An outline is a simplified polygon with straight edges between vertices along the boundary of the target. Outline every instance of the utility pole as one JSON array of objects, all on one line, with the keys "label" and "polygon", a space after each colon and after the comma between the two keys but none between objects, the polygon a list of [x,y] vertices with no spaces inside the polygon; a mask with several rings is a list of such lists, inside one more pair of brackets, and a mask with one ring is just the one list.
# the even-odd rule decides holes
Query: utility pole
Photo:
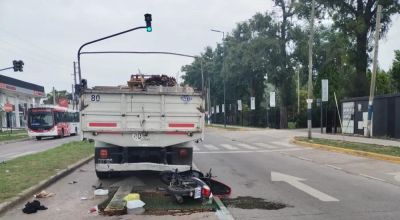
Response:
[{"label": "utility pole", "polygon": [[307,107],[307,116],[308,134],[308,138],[311,139],[312,137],[312,131],[311,133],[312,125],[312,101],[313,103],[312,96],[313,98],[312,91],[312,68],[313,64],[312,55],[312,48],[314,33],[314,26],[315,6],[315,0],[312,0],[312,4],[311,17],[310,25],[309,46],[309,62],[308,69],[309,73],[308,78],[308,86]]},{"label": "utility pole", "polygon": [[[226,78],[225,76],[224,63],[225,65],[224,58],[223,61],[221,72],[223,72],[223,102],[224,124],[225,129],[226,127],[226,95]],[[225,39],[224,32],[219,30],[211,29],[211,31],[215,32],[222,33],[222,44],[224,39]],[[223,58],[225,57],[225,49],[223,46]]]},{"label": "utility pole", "polygon": [[53,89],[53,105],[56,105],[56,96],[55,98],[56,94],[54,86]]},{"label": "utility pole", "polygon": [[208,109],[208,123],[210,126],[211,122],[211,107],[210,92],[210,78],[208,75],[208,87],[207,91]]},{"label": "utility pole", "polygon": [[374,39],[375,46],[374,50],[373,65],[371,80],[370,89],[369,103],[368,108],[368,114],[367,133],[367,137],[372,137],[372,123],[373,107],[373,103],[375,88],[376,75],[377,67],[378,52],[379,44],[379,35],[381,27],[380,20],[381,20],[381,16],[382,6],[378,4],[376,16],[376,25]]},{"label": "utility pole", "polygon": [[[77,76],[76,78],[77,73],[76,62],[73,62],[74,76],[74,85],[77,85]],[[74,110],[76,105],[77,104],[76,101],[76,96],[74,86],[72,88],[73,93],[72,96],[73,101],[72,99]]]},{"label": "utility pole", "polygon": [[297,86],[297,113],[300,114],[300,84],[299,71],[299,67],[297,64],[296,70]]},{"label": "utility pole", "polygon": [[74,84],[70,85],[72,86],[71,89],[72,101],[71,99],[73,106],[73,110],[75,110],[75,106],[74,97],[75,96],[74,89]]}]

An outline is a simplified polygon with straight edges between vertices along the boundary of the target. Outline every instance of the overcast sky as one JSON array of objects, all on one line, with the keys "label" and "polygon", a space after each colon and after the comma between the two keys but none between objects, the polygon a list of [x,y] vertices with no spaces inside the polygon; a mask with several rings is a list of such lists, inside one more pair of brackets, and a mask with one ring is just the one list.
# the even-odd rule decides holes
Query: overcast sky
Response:
[{"label": "overcast sky", "polygon": [[[133,0],[128,1],[116,0],[112,1],[100,0],[0,0],[0,68],[9,67],[14,59],[22,59],[25,63],[24,72],[3,71],[1,74],[45,86],[46,93],[54,86],[59,90],[71,90],[73,67],[73,63],[76,59],[76,53],[80,45],[88,41],[134,27],[144,25],[143,13],[151,13],[153,17],[153,33],[148,33],[144,30],[133,32],[88,46],[85,50],[126,50],[149,51],[171,51],[189,54],[198,55],[208,45],[214,46],[221,41],[222,35],[211,31],[211,28],[226,31],[231,31],[237,23],[249,19],[257,12],[264,12],[273,8],[270,0],[152,0],[141,1]],[[116,85],[125,84],[131,74],[137,74],[139,68],[142,73],[151,74],[164,74],[175,76],[179,73],[181,66],[192,62],[191,58],[156,55],[83,55],[82,60],[82,77],[88,79],[89,86],[98,85]],[[397,15],[386,39],[381,40],[380,51],[380,64],[383,69],[387,70],[390,66],[394,57],[393,50],[400,49],[400,25],[394,25],[400,21]]]}]

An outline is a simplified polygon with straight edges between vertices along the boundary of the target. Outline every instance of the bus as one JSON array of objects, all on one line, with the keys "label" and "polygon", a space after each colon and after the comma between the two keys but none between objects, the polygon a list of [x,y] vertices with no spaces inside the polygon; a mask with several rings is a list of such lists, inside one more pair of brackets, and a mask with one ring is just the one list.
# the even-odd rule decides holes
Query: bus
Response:
[{"label": "bus", "polygon": [[30,108],[28,111],[28,121],[27,125],[28,129],[27,128],[29,137],[34,137],[38,140],[40,140],[44,137],[50,137],[61,138],[65,136],[70,136],[78,134],[80,129],[79,120],[79,111],[73,110],[66,108],[58,106],[43,106],[41,107]]}]

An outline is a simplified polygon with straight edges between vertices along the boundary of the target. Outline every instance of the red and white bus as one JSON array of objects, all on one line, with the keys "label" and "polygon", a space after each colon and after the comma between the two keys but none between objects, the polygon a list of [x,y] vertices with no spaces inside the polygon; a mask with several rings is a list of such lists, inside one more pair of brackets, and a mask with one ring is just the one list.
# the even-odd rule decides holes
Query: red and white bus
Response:
[{"label": "red and white bus", "polygon": [[79,124],[79,112],[74,110],[58,106],[43,106],[41,107],[30,108],[28,111],[28,135],[31,137],[36,137],[37,140],[40,140],[44,137],[62,137],[66,136],[77,135],[80,129]]}]

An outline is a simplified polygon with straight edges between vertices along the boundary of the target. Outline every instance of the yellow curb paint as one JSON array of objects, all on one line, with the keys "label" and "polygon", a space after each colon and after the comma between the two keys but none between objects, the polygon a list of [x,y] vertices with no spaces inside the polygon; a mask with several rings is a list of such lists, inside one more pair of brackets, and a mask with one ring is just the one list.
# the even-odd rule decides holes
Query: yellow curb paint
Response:
[{"label": "yellow curb paint", "polygon": [[293,139],[291,142],[298,145],[308,147],[313,147],[319,149],[335,152],[348,154],[358,156],[374,159],[386,161],[394,163],[399,163],[400,165],[400,157],[393,156],[380,154],[371,152],[362,151],[356,150],[337,147],[327,145],[311,143],[306,142]]}]

